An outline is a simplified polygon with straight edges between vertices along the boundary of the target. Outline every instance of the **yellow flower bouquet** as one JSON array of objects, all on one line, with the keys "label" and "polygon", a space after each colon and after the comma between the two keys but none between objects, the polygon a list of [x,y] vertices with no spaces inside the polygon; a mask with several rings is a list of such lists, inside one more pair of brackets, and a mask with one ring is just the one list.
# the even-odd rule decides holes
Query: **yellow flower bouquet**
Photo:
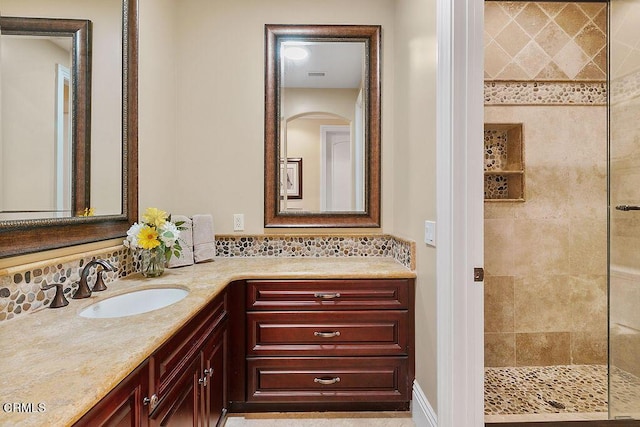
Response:
[{"label": "yellow flower bouquet", "polygon": [[183,221],[172,223],[170,215],[163,211],[156,208],[147,208],[142,217],[142,222],[134,223],[127,232],[127,236],[124,241],[124,245],[133,250],[141,250],[141,273],[147,277],[155,277],[163,274],[165,265],[172,256],[180,257],[182,250],[179,237],[182,229]]}]

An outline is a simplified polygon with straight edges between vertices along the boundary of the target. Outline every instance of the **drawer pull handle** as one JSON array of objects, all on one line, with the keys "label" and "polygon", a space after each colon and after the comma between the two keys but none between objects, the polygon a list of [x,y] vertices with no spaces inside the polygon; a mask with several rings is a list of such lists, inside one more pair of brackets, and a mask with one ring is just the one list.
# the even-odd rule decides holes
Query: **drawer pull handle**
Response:
[{"label": "drawer pull handle", "polygon": [[315,377],[314,382],[322,385],[331,385],[340,382],[340,377],[336,377],[332,378],[316,378]]},{"label": "drawer pull handle", "polygon": [[327,338],[331,338],[338,337],[341,335],[339,331],[324,332],[316,331],[314,333],[315,338],[316,337]]},{"label": "drawer pull handle", "polygon": [[326,293],[318,292],[313,295],[317,298],[324,299],[333,299],[340,298],[340,293]]}]

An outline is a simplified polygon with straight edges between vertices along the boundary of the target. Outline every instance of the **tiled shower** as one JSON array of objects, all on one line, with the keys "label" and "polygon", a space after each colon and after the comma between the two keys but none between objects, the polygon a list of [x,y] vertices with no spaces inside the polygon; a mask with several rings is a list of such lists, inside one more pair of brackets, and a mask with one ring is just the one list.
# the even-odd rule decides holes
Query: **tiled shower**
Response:
[{"label": "tiled shower", "polygon": [[[485,6],[485,267],[485,414],[491,417],[529,414],[586,414],[595,418],[605,418],[607,413],[607,123],[606,96],[607,56],[607,11],[605,3],[486,1]],[[495,171],[493,156],[495,152],[503,152],[505,171]],[[505,187],[500,194],[490,184],[503,174]],[[518,136],[505,130],[520,128],[520,142],[509,142]],[[509,156],[522,158],[511,162]]]}]

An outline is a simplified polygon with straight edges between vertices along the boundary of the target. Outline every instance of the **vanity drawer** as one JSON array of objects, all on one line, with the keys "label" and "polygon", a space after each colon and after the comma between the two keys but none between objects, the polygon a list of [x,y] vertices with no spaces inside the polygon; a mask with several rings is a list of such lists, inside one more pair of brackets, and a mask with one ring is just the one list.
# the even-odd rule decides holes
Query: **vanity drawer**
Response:
[{"label": "vanity drawer", "polygon": [[403,279],[346,279],[342,280],[265,280],[247,281],[247,310],[320,310],[324,309],[333,310],[374,309],[407,309],[409,304],[409,280]]},{"label": "vanity drawer", "polygon": [[335,402],[355,400],[374,401],[380,402],[410,400],[409,389],[407,383],[407,357],[371,357],[369,358],[269,358],[248,359],[248,402],[301,402]]},{"label": "vanity drawer", "polygon": [[247,314],[247,354],[264,356],[268,355],[289,356],[294,355],[317,356],[364,355],[378,356],[387,355],[404,355],[408,354],[407,337],[408,312],[400,310],[396,311],[372,310],[370,311],[332,311],[299,313],[295,312],[251,312]]}]

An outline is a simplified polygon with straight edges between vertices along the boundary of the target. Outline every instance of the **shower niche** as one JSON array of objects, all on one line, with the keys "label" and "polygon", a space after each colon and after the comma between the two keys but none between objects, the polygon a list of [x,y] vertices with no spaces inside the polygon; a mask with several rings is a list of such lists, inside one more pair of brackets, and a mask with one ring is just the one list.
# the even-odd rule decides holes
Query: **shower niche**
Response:
[{"label": "shower niche", "polygon": [[484,201],[519,202],[524,201],[524,167],[522,122],[513,124],[484,124]]}]

